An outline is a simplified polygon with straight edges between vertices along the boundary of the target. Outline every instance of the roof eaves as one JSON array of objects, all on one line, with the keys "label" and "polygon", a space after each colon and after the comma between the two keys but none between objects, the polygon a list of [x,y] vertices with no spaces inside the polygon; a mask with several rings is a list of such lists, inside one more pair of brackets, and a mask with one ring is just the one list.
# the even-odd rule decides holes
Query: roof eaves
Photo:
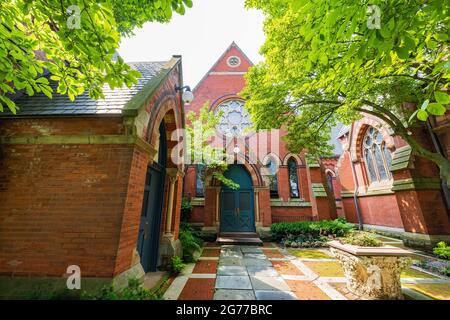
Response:
[{"label": "roof eaves", "polygon": [[153,95],[163,82],[169,73],[181,62],[181,58],[177,56],[172,57],[160,71],[160,72],[143,86],[141,90],[134,95],[125,105],[122,111],[122,115],[127,116],[137,116],[140,110]]}]

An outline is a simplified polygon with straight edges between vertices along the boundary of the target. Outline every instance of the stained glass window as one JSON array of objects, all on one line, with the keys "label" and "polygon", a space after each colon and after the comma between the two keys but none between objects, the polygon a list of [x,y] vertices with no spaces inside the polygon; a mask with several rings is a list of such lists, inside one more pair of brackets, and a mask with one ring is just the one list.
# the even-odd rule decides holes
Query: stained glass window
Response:
[{"label": "stained glass window", "polygon": [[291,158],[288,162],[289,182],[290,190],[290,194],[292,198],[299,198],[298,176],[297,173],[297,166],[296,162],[292,159]]},{"label": "stained glass window", "polygon": [[196,196],[199,197],[204,197],[204,174],[205,166],[202,164],[198,164],[196,170]]},{"label": "stained glass window", "polygon": [[392,159],[391,153],[387,147],[382,135],[379,131],[372,127],[369,127],[367,130],[363,140],[363,154],[366,167],[371,182],[379,182],[389,180],[391,179],[391,175],[389,169]]},{"label": "stained glass window", "polygon": [[277,170],[277,164],[273,159],[269,159],[266,165],[267,168],[269,172],[269,177],[268,175],[269,181],[270,197],[273,198],[278,198],[278,189]]},{"label": "stained glass window", "polygon": [[247,111],[244,106],[244,102],[240,100],[227,100],[219,105],[216,112],[221,114],[217,128],[219,131],[228,136],[233,136],[237,137],[243,135],[245,129],[252,126],[249,113]]}]

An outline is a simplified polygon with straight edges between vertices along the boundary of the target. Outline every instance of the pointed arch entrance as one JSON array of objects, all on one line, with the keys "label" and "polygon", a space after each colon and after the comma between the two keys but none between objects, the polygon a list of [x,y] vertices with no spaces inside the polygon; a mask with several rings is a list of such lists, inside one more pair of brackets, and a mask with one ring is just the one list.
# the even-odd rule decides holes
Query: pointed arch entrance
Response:
[{"label": "pointed arch entrance", "polygon": [[220,204],[221,204],[220,225],[220,232],[255,232],[254,209],[254,193],[252,179],[250,175],[243,165],[239,164],[234,164],[229,166],[226,172],[224,173],[225,177],[230,179],[239,184],[240,188],[236,190],[228,188],[226,185],[222,186]]},{"label": "pointed arch entrance", "polygon": [[155,160],[149,165],[147,169],[143,200],[137,244],[137,250],[141,260],[141,264],[145,272],[153,272],[157,271],[158,255],[158,251],[160,243],[160,234],[164,196],[164,187],[167,159],[166,128],[164,121],[162,121],[159,128],[159,135],[158,152]]}]

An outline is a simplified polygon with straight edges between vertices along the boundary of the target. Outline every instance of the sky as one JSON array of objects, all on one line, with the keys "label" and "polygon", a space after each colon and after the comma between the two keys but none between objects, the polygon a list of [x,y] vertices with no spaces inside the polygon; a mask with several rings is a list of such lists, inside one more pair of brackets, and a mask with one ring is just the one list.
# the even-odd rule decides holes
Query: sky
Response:
[{"label": "sky", "polygon": [[183,17],[175,12],[171,20],[168,24],[148,23],[141,28],[135,30],[135,35],[129,38],[123,38],[119,50],[119,54],[126,62],[149,61],[167,61],[174,55],[182,55],[184,84],[193,88],[234,40],[254,64],[262,60],[259,50],[265,39],[262,29],[263,25],[263,14],[255,9],[248,10],[244,8],[244,0],[193,0],[193,7],[187,10]]}]

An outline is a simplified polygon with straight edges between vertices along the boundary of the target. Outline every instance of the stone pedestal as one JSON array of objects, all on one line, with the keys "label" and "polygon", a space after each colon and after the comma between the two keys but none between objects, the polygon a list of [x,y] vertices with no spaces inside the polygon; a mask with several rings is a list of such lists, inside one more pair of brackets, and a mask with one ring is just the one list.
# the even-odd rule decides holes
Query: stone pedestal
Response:
[{"label": "stone pedestal", "polygon": [[175,256],[182,257],[182,250],[181,243],[178,239],[174,241],[174,238],[172,234],[165,234],[162,238],[159,249],[159,257],[158,265],[161,265],[166,268],[170,266],[171,264],[171,258]]},{"label": "stone pedestal", "polygon": [[400,276],[403,270],[411,264],[412,260],[408,257],[411,253],[403,249],[391,247],[360,247],[342,244],[334,240],[330,245],[331,252],[339,261],[344,271],[345,276],[347,280],[347,289],[353,294],[362,299],[381,299],[386,300],[403,299],[401,288]]}]

